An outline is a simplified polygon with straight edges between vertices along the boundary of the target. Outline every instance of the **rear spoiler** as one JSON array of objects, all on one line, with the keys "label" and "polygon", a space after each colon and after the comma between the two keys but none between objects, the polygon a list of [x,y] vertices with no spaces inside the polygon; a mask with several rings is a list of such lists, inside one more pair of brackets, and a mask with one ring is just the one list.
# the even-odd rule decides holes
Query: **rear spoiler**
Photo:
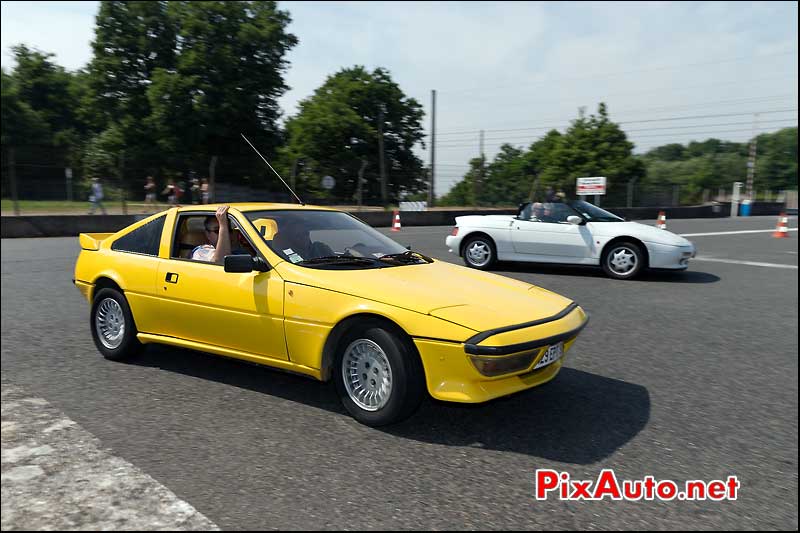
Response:
[{"label": "rear spoiler", "polygon": [[115,233],[81,233],[79,236],[79,241],[81,249],[86,250],[98,250],[100,245],[102,241],[111,236]]}]

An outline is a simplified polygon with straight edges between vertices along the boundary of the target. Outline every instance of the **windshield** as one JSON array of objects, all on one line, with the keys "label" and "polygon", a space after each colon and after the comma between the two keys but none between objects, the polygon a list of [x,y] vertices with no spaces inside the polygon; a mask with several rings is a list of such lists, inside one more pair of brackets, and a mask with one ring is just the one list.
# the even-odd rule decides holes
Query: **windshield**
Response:
[{"label": "windshield", "polygon": [[[408,252],[404,247],[357,219],[343,212],[302,210],[264,210],[243,213],[253,224],[271,250],[287,261],[304,266],[318,268],[364,268],[390,266],[390,262],[377,260],[382,257],[394,254],[401,255]],[[392,266],[410,263],[393,261]]]},{"label": "windshield", "polygon": [[578,200],[570,203],[570,205],[584,217],[587,221],[594,222],[619,222],[624,221],[624,219],[582,200]]}]

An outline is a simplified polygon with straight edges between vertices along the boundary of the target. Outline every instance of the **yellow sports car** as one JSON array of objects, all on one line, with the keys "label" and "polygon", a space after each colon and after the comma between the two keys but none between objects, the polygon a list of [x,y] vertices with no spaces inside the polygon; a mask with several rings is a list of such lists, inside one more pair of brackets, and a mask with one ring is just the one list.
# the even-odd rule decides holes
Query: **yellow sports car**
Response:
[{"label": "yellow sports car", "polygon": [[589,318],[576,303],[549,291],[516,280],[436,260],[407,249],[345,212],[307,205],[232,203],[227,214],[231,252],[218,262],[191,259],[217,241],[216,205],[189,206],[158,213],[112,234],[81,234],[74,282],[91,305],[91,331],[98,350],[108,359],[119,360],[132,356],[145,343],[161,343],[246,360],[328,381],[333,379],[346,409],[360,422],[377,426],[399,421],[413,413],[427,392],[437,400],[477,403],[524,390],[554,379],[563,364],[563,357]]}]

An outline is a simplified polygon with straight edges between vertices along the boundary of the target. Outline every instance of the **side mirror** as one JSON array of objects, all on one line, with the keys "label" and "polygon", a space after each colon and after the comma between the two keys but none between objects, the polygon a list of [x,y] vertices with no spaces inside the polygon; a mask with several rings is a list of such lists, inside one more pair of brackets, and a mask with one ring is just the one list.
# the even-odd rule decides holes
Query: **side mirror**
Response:
[{"label": "side mirror", "polygon": [[242,255],[227,255],[224,259],[224,268],[225,272],[240,273],[245,273],[254,271],[265,272],[269,270],[269,266],[267,262],[260,257],[252,257],[249,255],[240,254]]},{"label": "side mirror", "polygon": [[571,215],[567,217],[567,222],[574,225],[579,225],[583,224],[583,219],[580,217],[576,215]]}]

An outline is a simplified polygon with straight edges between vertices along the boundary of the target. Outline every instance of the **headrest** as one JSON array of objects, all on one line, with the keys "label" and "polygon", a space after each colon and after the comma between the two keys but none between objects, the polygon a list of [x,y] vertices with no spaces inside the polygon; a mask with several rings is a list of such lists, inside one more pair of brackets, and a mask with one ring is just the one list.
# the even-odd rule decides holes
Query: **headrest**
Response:
[{"label": "headrest", "polygon": [[263,218],[257,219],[252,223],[264,240],[272,240],[274,236],[278,230],[277,223],[272,219]]},{"label": "headrest", "polygon": [[185,234],[196,233],[203,234],[205,229],[204,223],[205,217],[189,217],[183,225],[181,233],[185,235]]}]

